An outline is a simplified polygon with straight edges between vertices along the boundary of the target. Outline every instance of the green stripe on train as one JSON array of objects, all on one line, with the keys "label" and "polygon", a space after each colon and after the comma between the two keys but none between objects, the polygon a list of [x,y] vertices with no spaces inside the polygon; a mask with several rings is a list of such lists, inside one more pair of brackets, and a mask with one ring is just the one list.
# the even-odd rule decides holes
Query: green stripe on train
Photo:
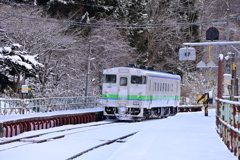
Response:
[{"label": "green stripe on train", "polygon": [[148,96],[140,95],[142,96],[136,95],[120,96],[116,94],[102,94],[102,98],[113,99],[121,99],[136,100],[159,100],[163,99],[161,100],[175,99],[179,100],[180,98],[180,96]]}]

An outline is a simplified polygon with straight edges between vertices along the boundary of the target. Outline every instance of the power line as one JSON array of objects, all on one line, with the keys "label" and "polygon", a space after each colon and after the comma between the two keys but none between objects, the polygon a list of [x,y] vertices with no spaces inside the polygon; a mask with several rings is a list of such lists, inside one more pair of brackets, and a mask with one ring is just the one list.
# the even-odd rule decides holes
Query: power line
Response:
[{"label": "power line", "polygon": [[[136,9],[125,7],[122,8],[118,6],[101,5],[88,4],[80,3],[79,3],[69,3],[72,4],[84,6],[93,7],[100,8],[115,9],[121,9],[128,10],[132,10],[136,11]],[[188,7],[184,7],[188,9],[183,9],[183,7],[180,9],[181,8],[177,9],[175,8],[177,7],[171,7],[173,8],[169,10],[171,11],[175,11],[190,12],[188,11],[192,12],[195,12],[203,9],[204,8],[198,9],[193,9],[195,10],[191,9],[189,11],[189,8]],[[162,7],[164,8],[158,9],[155,10],[159,11],[166,11],[166,9],[163,5]],[[155,9],[145,8],[144,7],[144,11],[151,11]],[[174,8],[176,9],[173,9]]]},{"label": "power line", "polygon": [[[34,17],[24,16],[11,13],[7,13],[0,11],[1,12],[6,14],[9,16],[23,19],[27,19],[31,21],[42,22],[52,23],[56,23],[68,25],[78,26],[82,27],[99,28],[108,28],[127,29],[145,29],[164,28],[168,28],[182,26],[180,27],[194,26],[198,26],[204,24],[210,24],[218,22],[225,22],[228,20],[224,19],[220,19],[203,21],[193,22],[180,23],[168,24],[159,23],[153,24],[124,24],[108,23],[104,24],[94,23],[82,23],[74,21],[59,20],[51,19],[45,19]],[[240,19],[237,17],[231,17],[230,19],[234,20],[235,19]]]},{"label": "power line", "polygon": [[[156,10],[159,11],[167,11],[165,10],[176,12],[190,12],[194,13],[198,11],[200,11],[207,10],[203,7],[206,5],[203,5],[199,7],[196,8],[198,9],[194,9],[181,5],[180,6],[176,4],[175,8],[174,6],[169,9],[170,8],[166,9],[163,5],[163,8],[159,9]],[[73,2],[67,2],[63,1],[66,3],[60,2],[65,5],[71,4],[76,5],[78,5],[85,6],[98,8],[113,9],[117,9],[132,10],[136,11],[136,9],[125,7],[125,6],[121,8],[122,7],[117,6],[103,5],[95,4],[79,3]],[[231,6],[230,10],[239,10],[237,6]],[[154,9],[148,8],[144,8],[145,11],[151,11]],[[220,8],[218,9],[213,9],[216,11],[222,11],[222,9]],[[34,6],[31,4],[25,4],[23,5]],[[14,3],[9,2],[5,2],[5,3],[12,4]],[[20,5],[17,3],[16,3],[16,4]]]},{"label": "power line", "polygon": [[[136,9],[130,8],[125,6],[121,8],[122,7],[118,5],[118,6],[103,5],[95,4],[80,3],[74,2],[70,2],[62,1],[64,2],[56,1],[58,2],[64,4],[62,5],[66,5],[70,4],[84,6],[96,8],[112,9],[117,9],[132,10],[136,11]],[[197,11],[200,9],[189,10],[189,8],[188,7],[184,7],[188,9],[183,10],[184,6],[183,8],[182,6],[181,11]],[[158,9],[156,10],[158,11],[166,11],[166,9],[163,5],[162,7],[164,8]],[[22,4],[9,2],[4,2],[6,3],[11,5],[12,4],[16,4],[20,5],[24,5]],[[144,11],[152,11],[153,9],[148,8],[144,8]],[[27,6],[34,6],[31,4],[23,4]],[[174,7],[170,7],[172,8],[176,8],[179,6],[177,5]],[[174,9],[170,10],[172,11],[176,10]],[[49,3],[50,4],[53,2]],[[134,5],[133,3],[132,5]],[[54,2],[53,3],[54,5]]]},{"label": "power line", "polygon": [[[130,10],[134,10],[135,12],[135,9],[126,7],[122,8],[118,6],[101,5],[97,4],[93,4],[79,3],[73,2],[75,3],[69,2],[69,3],[67,2],[66,4],[71,4],[85,6],[98,8],[113,9],[119,9]],[[183,6],[179,5],[182,7],[179,7],[176,3],[176,6],[174,7],[170,7],[173,8],[168,11],[172,11],[187,12],[194,12],[198,11],[202,10],[201,11],[205,10],[204,7],[204,5],[196,8],[199,8],[197,9],[189,9],[189,7],[185,6],[181,5]],[[238,7],[236,6],[231,6],[230,10],[238,10]],[[158,11],[166,11],[166,9],[163,5],[162,7],[164,8],[158,9],[156,10]],[[145,11],[152,11],[153,9],[148,8],[144,8]],[[218,8],[220,9],[216,9],[214,10],[222,11],[222,9]]]}]

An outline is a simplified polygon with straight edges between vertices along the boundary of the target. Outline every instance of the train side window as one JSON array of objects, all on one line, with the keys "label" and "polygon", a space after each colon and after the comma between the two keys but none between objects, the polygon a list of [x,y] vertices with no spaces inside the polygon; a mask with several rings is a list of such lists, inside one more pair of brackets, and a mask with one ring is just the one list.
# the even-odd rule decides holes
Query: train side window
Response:
[{"label": "train side window", "polygon": [[127,86],[127,78],[125,77],[121,77],[120,80],[120,86]]},{"label": "train side window", "polygon": [[131,84],[146,84],[146,76],[142,76],[132,75],[131,78]]},{"label": "train side window", "polygon": [[142,84],[146,84],[147,82],[147,77],[146,76],[142,76]]},{"label": "train side window", "polygon": [[103,82],[106,83],[116,83],[116,75],[103,75]]}]

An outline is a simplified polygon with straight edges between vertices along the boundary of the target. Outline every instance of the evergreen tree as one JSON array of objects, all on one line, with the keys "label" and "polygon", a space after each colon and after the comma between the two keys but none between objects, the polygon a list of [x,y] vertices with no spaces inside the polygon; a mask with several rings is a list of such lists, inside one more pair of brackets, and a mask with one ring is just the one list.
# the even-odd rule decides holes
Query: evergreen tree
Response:
[{"label": "evergreen tree", "polygon": [[0,85],[1,83],[0,90],[2,93],[6,89],[11,90],[16,93],[17,93],[20,86],[20,85],[26,83],[23,81],[27,78],[31,77],[35,77],[37,76],[37,72],[44,66],[36,60],[37,56],[38,55],[28,55],[27,52],[17,50],[22,46],[18,44],[12,44],[11,46],[7,47],[0,48],[0,55],[1,53],[0,60]]}]

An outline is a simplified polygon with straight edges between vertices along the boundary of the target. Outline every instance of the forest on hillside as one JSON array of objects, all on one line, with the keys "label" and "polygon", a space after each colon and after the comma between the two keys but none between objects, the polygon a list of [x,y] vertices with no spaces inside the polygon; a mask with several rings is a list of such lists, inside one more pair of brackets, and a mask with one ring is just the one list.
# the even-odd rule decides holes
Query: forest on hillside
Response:
[{"label": "forest on hillside", "polygon": [[[184,42],[206,42],[206,30],[213,26],[219,30],[219,41],[224,41],[228,40],[228,32],[230,41],[239,41],[240,23],[240,0],[214,0],[210,1],[204,0],[74,0],[50,0],[0,0],[0,29],[5,32],[0,32],[0,52],[3,54],[0,57],[0,90],[2,97],[18,97],[21,85],[26,84],[32,86],[32,93],[33,97],[84,96],[87,70],[88,57],[90,53],[90,68],[89,95],[98,96],[101,94],[102,70],[108,68],[113,67],[124,66],[131,64],[153,67],[157,70],[174,72],[182,77],[182,96],[194,99],[197,94],[206,92],[211,87],[216,87],[217,83],[217,69],[199,69],[195,66],[201,61],[208,63],[210,51],[212,55],[212,60],[216,65],[218,62],[218,54],[222,54],[227,55],[227,48],[223,46],[217,47],[213,47],[211,50],[207,47],[195,47],[196,51],[196,61],[179,61],[179,50]],[[236,58],[239,58],[238,53],[236,53]],[[238,49],[240,46],[234,46]]]}]

